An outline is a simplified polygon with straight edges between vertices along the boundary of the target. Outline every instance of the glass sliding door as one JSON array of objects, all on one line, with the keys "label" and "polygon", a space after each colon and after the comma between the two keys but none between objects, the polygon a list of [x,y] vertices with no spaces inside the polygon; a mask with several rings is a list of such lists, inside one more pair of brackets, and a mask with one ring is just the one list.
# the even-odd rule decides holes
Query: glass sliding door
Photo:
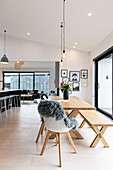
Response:
[{"label": "glass sliding door", "polygon": [[95,64],[95,105],[98,111],[99,111],[103,113],[109,117],[113,119],[113,89],[112,85],[113,79],[112,81],[113,73],[112,75],[113,69],[112,64],[113,66],[113,59],[112,61],[113,55],[113,49],[108,49],[110,50],[104,53],[104,54],[100,56],[95,59],[94,58]]},{"label": "glass sliding door", "polygon": [[103,59],[98,62],[98,108],[99,108],[108,113],[111,115],[112,115],[112,55],[110,55]]}]

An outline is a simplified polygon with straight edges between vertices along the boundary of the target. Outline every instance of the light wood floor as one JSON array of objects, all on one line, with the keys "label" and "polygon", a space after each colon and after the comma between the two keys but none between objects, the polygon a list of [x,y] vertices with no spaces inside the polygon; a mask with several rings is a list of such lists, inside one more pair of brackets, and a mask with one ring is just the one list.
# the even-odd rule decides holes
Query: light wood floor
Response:
[{"label": "light wood floor", "polygon": [[[47,147],[43,156],[42,157],[39,155],[41,150],[42,145],[44,140],[45,134],[44,134],[37,145],[35,142],[36,136],[40,126],[40,122],[36,104],[29,104],[25,103],[27,104],[22,104],[22,108],[13,108],[12,112],[10,110],[6,113],[0,113],[0,170],[49,170],[60,169],[58,166],[58,149],[55,145],[55,140],[49,140]],[[113,170],[113,128],[108,128],[105,134],[106,139],[111,148],[103,148],[101,141],[96,148],[89,148],[90,143],[91,143],[95,136],[95,134],[89,127],[85,127],[79,130],[84,137],[84,140],[79,140],[72,134],[71,134],[78,153],[74,155],[73,149],[65,135],[62,135],[61,139],[62,141],[62,156],[63,168],[61,169],[68,170]],[[81,117],[77,119],[81,122]]]}]

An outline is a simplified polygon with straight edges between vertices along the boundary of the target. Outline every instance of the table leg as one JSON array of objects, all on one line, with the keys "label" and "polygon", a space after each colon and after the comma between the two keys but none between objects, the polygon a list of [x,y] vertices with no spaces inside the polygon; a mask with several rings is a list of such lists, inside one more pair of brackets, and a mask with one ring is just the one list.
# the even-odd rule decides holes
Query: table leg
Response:
[{"label": "table leg", "polygon": [[68,113],[68,118],[76,118],[79,112],[79,110],[77,109],[75,109],[73,110],[72,111],[69,115]]},{"label": "table leg", "polygon": [[83,120],[79,127],[79,128],[83,128],[83,127],[85,124],[86,123],[85,120]]},{"label": "table leg", "polygon": [[78,130],[73,130],[72,128],[72,132],[76,135],[78,139],[84,139],[80,133],[79,134]]}]

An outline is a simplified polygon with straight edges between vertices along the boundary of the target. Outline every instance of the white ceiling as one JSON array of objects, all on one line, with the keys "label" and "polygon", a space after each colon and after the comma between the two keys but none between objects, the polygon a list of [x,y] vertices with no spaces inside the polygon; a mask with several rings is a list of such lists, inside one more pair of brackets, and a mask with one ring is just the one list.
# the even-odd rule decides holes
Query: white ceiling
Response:
[{"label": "white ceiling", "polygon": [[[3,33],[4,28],[7,30],[7,34],[12,36],[30,40],[47,44],[56,45],[60,45],[60,24],[62,20],[62,0],[0,0],[0,33]],[[73,48],[74,42],[78,42],[77,49],[85,51],[90,51],[100,42],[111,32],[113,31],[113,0],[66,0],[66,46],[69,48]],[[88,18],[88,12],[92,12],[92,16]],[[27,31],[31,33],[30,36],[26,35]]]}]

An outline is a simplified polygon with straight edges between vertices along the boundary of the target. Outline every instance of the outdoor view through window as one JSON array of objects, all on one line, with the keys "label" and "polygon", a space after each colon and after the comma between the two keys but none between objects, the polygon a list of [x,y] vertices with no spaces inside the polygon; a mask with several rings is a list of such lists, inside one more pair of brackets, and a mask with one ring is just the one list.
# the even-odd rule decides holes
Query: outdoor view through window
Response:
[{"label": "outdoor view through window", "polygon": [[12,72],[5,72],[3,73],[4,83],[4,89],[13,89],[30,90],[38,90],[39,92],[43,91],[45,93],[49,95],[49,91],[50,79],[50,73],[48,72],[20,72],[16,73]]}]

